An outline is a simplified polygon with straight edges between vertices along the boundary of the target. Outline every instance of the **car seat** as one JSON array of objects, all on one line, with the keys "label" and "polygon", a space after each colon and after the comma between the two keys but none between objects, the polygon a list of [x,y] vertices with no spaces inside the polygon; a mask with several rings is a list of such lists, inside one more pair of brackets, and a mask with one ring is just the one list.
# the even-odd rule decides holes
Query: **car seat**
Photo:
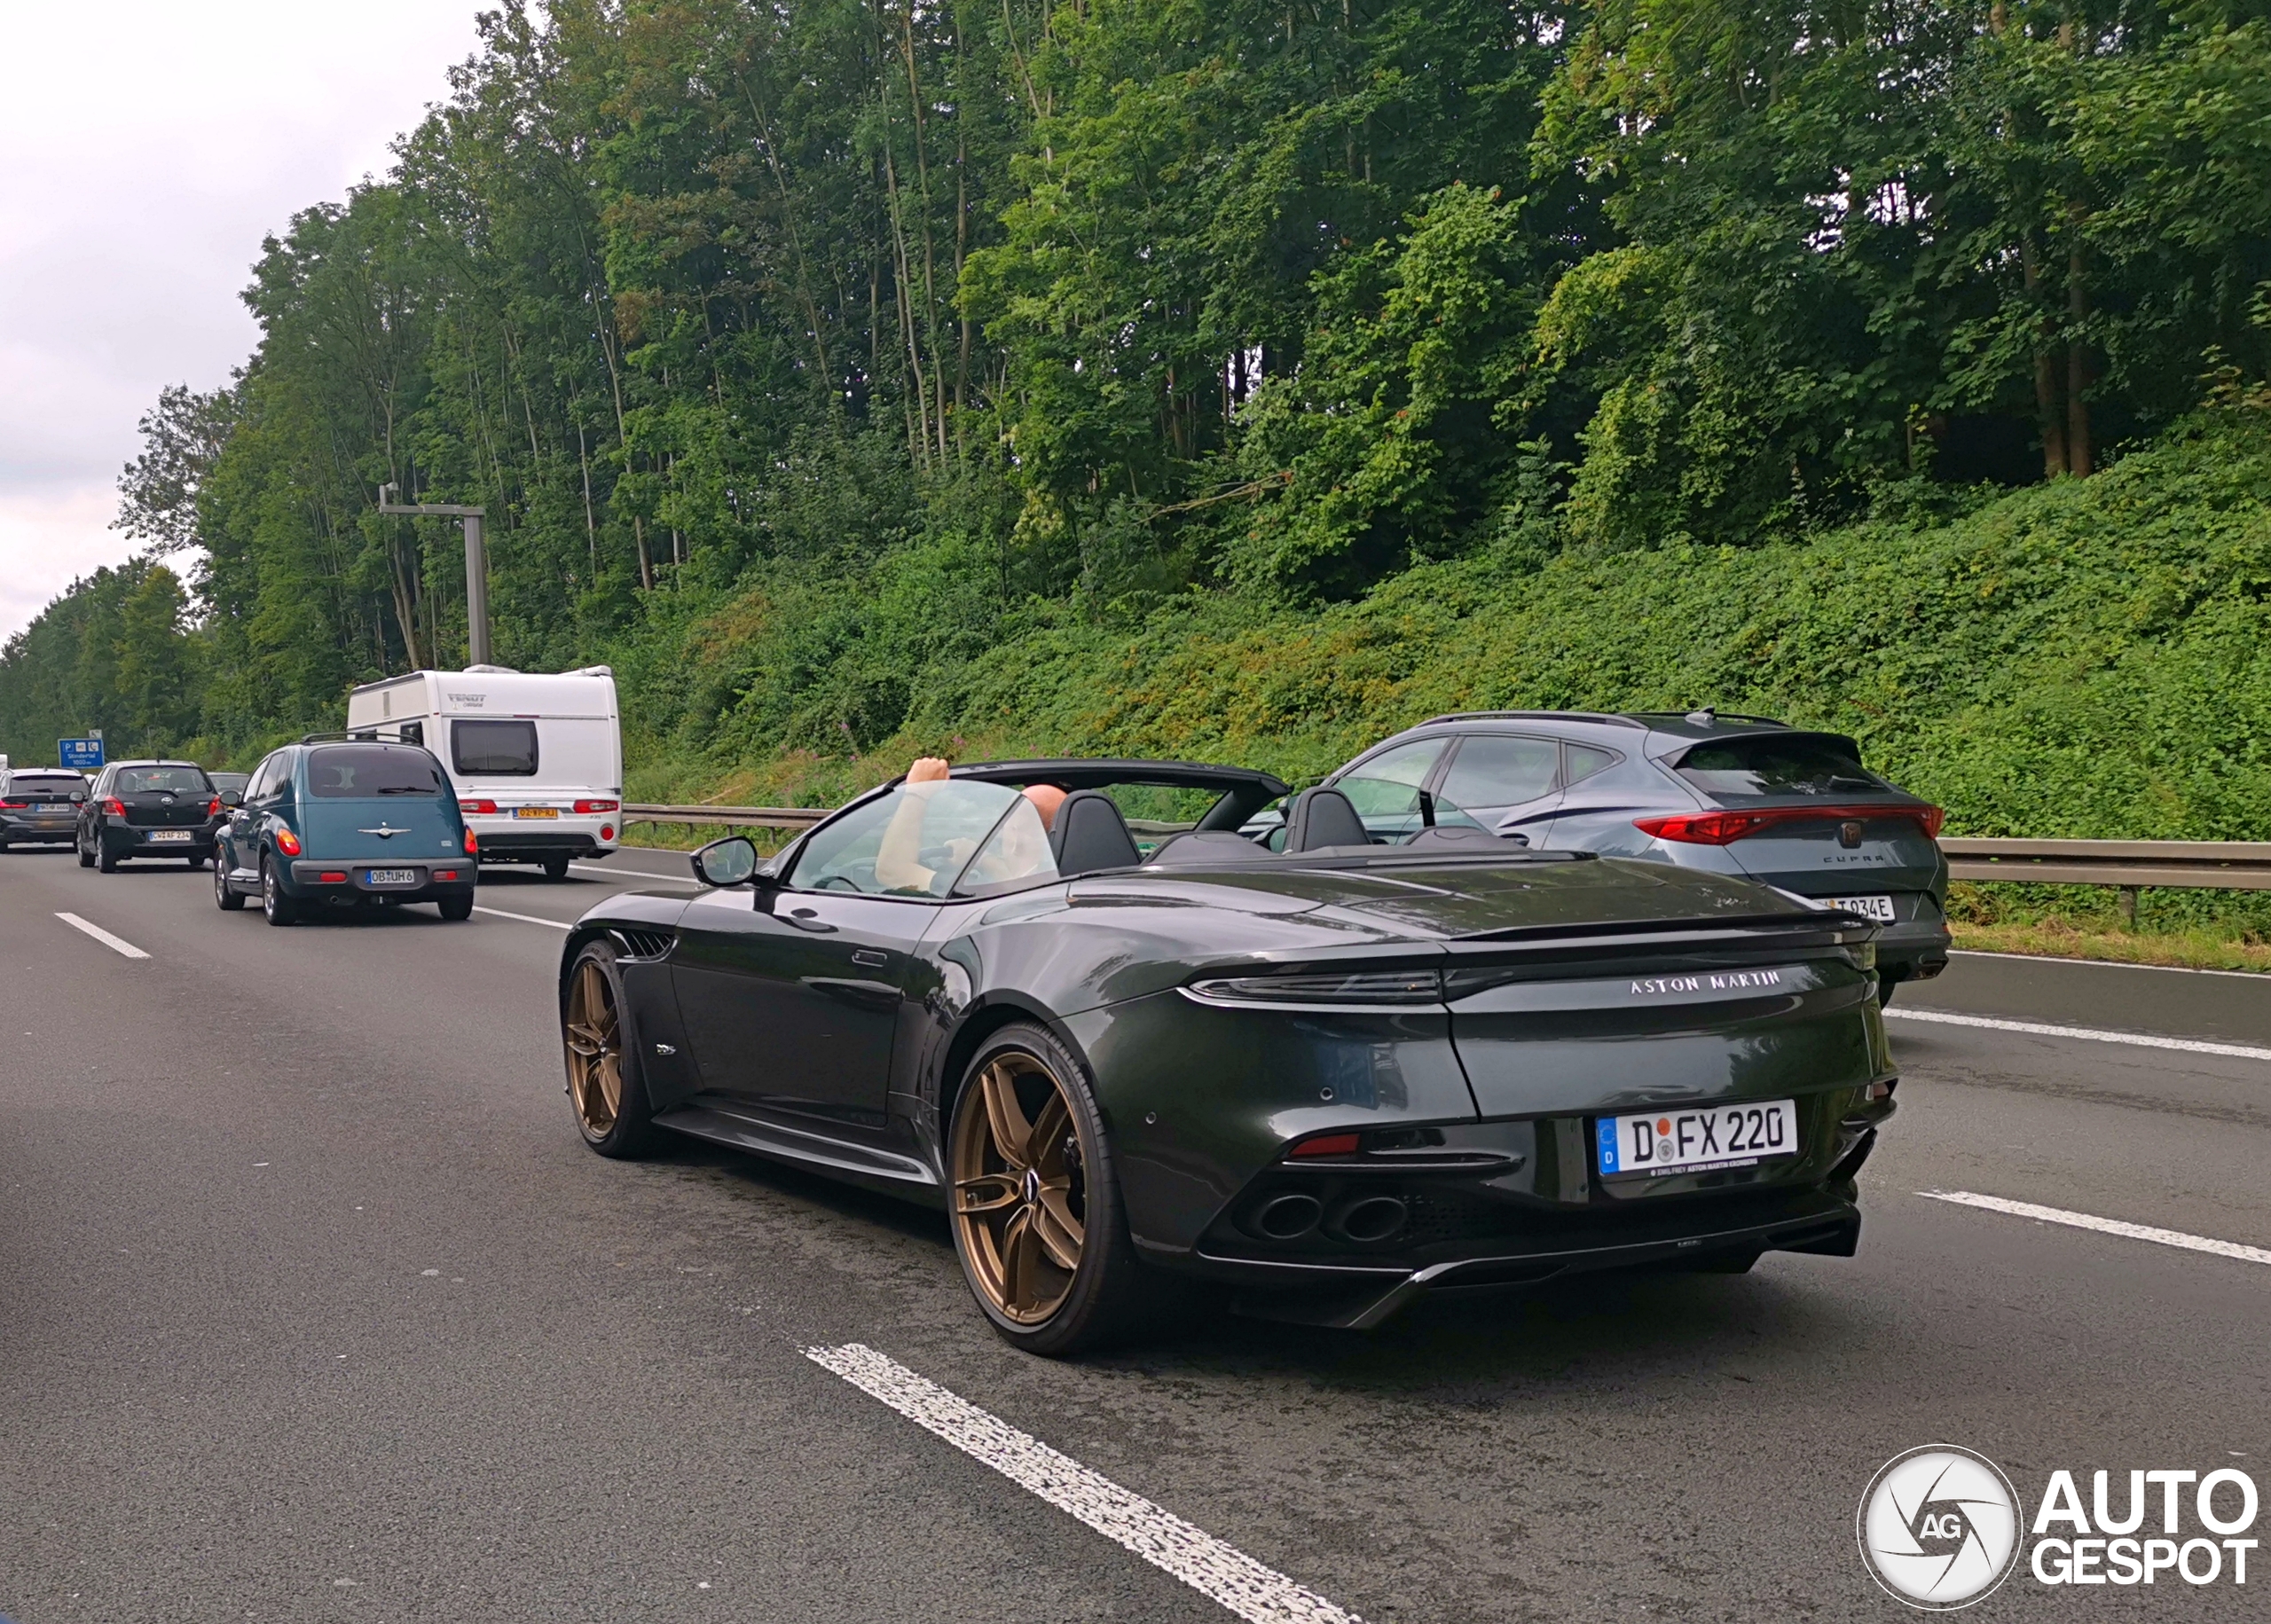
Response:
[{"label": "car seat", "polygon": [[1118,805],[1101,790],[1088,789],[1073,792],[1060,804],[1049,828],[1049,843],[1060,875],[1067,878],[1091,872],[1136,867],[1142,859]]},{"label": "car seat", "polygon": [[1288,812],[1284,851],[1291,854],[1330,847],[1361,846],[1371,843],[1369,835],[1348,797],[1337,788],[1321,786],[1304,790],[1294,799]]}]

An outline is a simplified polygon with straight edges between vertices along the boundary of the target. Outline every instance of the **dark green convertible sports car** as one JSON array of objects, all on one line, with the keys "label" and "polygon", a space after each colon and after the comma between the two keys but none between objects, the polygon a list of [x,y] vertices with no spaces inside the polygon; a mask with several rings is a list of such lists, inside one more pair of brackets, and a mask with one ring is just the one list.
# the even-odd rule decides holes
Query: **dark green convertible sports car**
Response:
[{"label": "dark green convertible sports car", "polygon": [[571,1098],[585,1139],[602,1155],[632,1155],[667,1126],[944,1207],[976,1301],[1004,1338],[1035,1353],[1061,1353],[1128,1329],[1171,1273],[1217,1282],[1244,1310],[1338,1327],[1370,1327],[1414,1298],[1633,1265],[1741,1272],[1767,1250],[1851,1255],[1859,1229],[1855,1175],[1892,1108],[1892,1070],[1874,994],[1874,925],[1739,878],[1571,852],[1529,851],[1475,829],[1434,828],[1398,847],[1371,845],[1347,798],[1320,788],[1293,801],[1285,851],[1271,853],[1237,831],[1286,787],[1261,773],[1188,764],[1063,760],[965,765],[943,782],[890,784],[849,804],[765,864],[737,837],[695,853],[698,897],[621,896],[594,907],[569,935],[559,987]]}]

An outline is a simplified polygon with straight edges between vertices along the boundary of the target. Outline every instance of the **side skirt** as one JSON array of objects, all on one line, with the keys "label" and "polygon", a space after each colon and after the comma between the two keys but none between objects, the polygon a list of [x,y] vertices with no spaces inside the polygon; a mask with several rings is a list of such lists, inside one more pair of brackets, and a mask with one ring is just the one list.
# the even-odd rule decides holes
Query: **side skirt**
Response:
[{"label": "side skirt", "polygon": [[937,1173],[919,1159],[881,1149],[850,1142],[762,1118],[710,1097],[697,1100],[656,1115],[656,1125],[809,1169],[929,1205],[944,1207],[946,1195]]}]

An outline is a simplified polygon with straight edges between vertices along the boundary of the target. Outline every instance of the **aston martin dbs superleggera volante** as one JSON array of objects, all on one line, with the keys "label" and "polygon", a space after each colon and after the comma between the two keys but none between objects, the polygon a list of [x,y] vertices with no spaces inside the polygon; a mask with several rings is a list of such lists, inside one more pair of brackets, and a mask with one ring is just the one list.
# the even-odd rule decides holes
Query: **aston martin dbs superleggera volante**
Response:
[{"label": "aston martin dbs superleggera volante", "polygon": [[[1326,788],[1294,798],[1278,853],[1237,832],[1287,787],[1258,772],[1189,764],[1056,759],[959,766],[945,782],[889,784],[847,805],[765,863],[738,837],[696,852],[697,897],[625,894],[593,908],[570,933],[559,985],[571,1101],[585,1140],[604,1156],[633,1155],[669,1127],[941,1206],[977,1303],[1004,1338],[1035,1353],[1063,1353],[1128,1329],[1156,1284],[1175,1273],[1216,1283],[1244,1310],[1338,1327],[1372,1326],[1415,1298],[1633,1265],[1741,1272],[1767,1250],[1851,1255],[1859,1232],[1855,1175],[1892,1108],[1893,1074],[1874,989],[1874,924],[1732,876],[1520,846],[1473,828],[1436,828],[1398,846],[1372,845],[1348,800]],[[1021,788],[1046,784],[1069,793],[1048,820]]]}]

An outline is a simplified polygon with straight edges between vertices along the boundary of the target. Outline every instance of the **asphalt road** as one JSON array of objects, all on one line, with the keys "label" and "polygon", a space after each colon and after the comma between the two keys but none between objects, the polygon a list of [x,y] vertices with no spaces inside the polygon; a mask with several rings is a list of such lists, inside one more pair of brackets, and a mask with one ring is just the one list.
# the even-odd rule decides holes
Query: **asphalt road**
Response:
[{"label": "asphalt road", "polygon": [[[562,1097],[550,986],[562,922],[637,869],[683,876],[683,859],[636,854],[557,886],[508,874],[485,879],[474,921],[444,925],[428,911],[284,930],[214,909],[206,875],[138,867],[99,877],[60,852],[0,854],[0,1610],[22,1624],[205,1620],[1218,1620],[1231,1615],[813,1364],[805,1347],[864,1342],[1369,1620],[1898,1619],[1855,1556],[1854,1505],[1877,1464],[1912,1445],[1953,1440],[1995,1457],[2031,1498],[2048,1469],[2246,1467],[2271,1490],[2271,1267],[1929,1200],[1917,1191],[1968,1190],[2271,1248],[2271,1062],[1911,1021],[1894,1023],[1903,1108],[1864,1178],[1870,1214],[1858,1259],[1769,1257],[1748,1277],[1638,1277],[1412,1314],[1368,1336],[1205,1320],[1120,1357],[1052,1364],[1010,1353],[969,1306],[941,1224],[925,1212],[691,1142],[646,1164],[607,1163],[582,1149]],[[2250,1043],[2271,1040],[2271,988],[2256,980],[1966,958],[1902,1006]],[[1968,1616],[2259,1618],[2271,1553],[2249,1585],[2049,1590],[2015,1579]],[[56,918],[72,911],[149,955],[131,961]]]}]

